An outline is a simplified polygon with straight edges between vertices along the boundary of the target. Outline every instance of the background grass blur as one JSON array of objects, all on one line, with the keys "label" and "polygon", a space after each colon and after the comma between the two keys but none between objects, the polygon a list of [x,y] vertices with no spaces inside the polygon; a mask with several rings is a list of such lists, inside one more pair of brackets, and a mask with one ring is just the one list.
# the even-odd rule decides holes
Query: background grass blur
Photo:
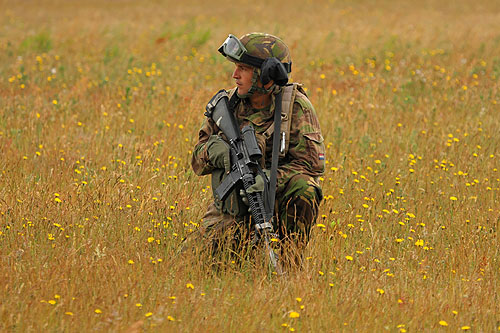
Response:
[{"label": "background grass blur", "polygon": [[[242,331],[461,331],[491,332],[500,329],[499,201],[500,3],[494,0],[417,1],[185,1],[0,1],[0,331]],[[212,196],[208,178],[194,175],[188,163],[207,100],[220,88],[230,88],[232,66],[216,50],[230,32],[238,36],[253,30],[280,35],[290,47],[293,59],[293,80],[304,83],[318,114],[327,146],[327,170],[322,181],[325,197],[302,270],[285,278],[269,277],[263,267],[239,266],[227,261],[218,272],[207,268],[195,258],[173,256],[183,237],[195,230]]]}]

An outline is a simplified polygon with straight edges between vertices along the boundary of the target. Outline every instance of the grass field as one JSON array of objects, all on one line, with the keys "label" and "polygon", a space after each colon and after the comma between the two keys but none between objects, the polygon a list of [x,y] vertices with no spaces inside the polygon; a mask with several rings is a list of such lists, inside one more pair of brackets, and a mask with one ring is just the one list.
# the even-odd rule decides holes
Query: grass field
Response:
[{"label": "grass field", "polygon": [[[497,0],[415,1],[201,1],[0,1],[0,332],[104,331],[222,331],[321,332],[325,331],[396,332],[462,331],[489,332],[500,330],[500,266],[499,262],[500,186],[500,4]],[[327,170],[321,182],[325,196],[302,269],[282,278],[270,275],[260,266],[222,262],[219,270],[209,269],[196,257],[174,255],[183,237],[195,230],[212,196],[208,177],[197,177],[190,168],[190,158],[207,101],[219,89],[232,87],[232,67],[216,51],[229,32],[239,36],[253,30],[279,34],[290,47],[293,59],[293,79],[304,84],[320,120],[327,149]]]}]

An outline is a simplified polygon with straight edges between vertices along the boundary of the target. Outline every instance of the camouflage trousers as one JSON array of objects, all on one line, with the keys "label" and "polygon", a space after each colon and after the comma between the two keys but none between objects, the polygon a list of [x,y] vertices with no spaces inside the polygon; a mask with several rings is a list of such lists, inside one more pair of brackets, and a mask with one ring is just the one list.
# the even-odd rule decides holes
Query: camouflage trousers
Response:
[{"label": "camouflage trousers", "polygon": [[[282,241],[292,240],[299,245],[303,245],[307,244],[310,234],[311,228],[317,219],[319,204],[323,197],[321,189],[319,185],[315,179],[306,175],[300,174],[291,178],[284,190],[276,194],[276,211],[275,216],[278,222],[278,233]],[[252,231],[250,225],[250,215],[240,217],[236,217],[220,212],[213,203],[209,207],[202,220],[202,224],[197,232],[199,237],[194,237],[199,241],[219,242],[223,239],[227,240],[237,238],[241,240],[250,240]]]}]

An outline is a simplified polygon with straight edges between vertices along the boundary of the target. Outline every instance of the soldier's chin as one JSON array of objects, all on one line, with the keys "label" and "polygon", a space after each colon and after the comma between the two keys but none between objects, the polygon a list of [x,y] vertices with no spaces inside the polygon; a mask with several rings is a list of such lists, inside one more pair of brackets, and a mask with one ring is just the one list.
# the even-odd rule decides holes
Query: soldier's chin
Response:
[{"label": "soldier's chin", "polygon": [[239,95],[243,95],[247,94],[249,89],[242,89],[241,87],[237,87],[237,92]]}]

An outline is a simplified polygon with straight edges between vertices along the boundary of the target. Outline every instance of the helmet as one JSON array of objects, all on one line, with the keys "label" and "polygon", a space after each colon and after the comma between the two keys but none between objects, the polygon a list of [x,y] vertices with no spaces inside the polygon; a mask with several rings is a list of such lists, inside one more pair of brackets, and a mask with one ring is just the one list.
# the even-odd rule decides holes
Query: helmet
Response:
[{"label": "helmet", "polygon": [[254,67],[254,83],[247,97],[257,91],[264,93],[270,92],[274,86],[268,89],[255,86],[258,77],[265,86],[271,79],[279,85],[285,85],[288,80],[288,73],[290,73],[292,64],[289,50],[286,44],[279,38],[270,34],[260,33],[250,33],[244,35],[239,39],[231,34],[228,37],[218,50],[223,55],[230,60],[236,62],[240,62]]},{"label": "helmet", "polygon": [[289,50],[286,44],[279,38],[270,34],[260,33],[250,33],[244,35],[239,39],[231,34],[229,36],[219,49],[219,52],[231,60],[241,62],[254,67],[260,68],[265,59],[274,57],[284,64],[287,72],[291,73],[291,58]]}]

